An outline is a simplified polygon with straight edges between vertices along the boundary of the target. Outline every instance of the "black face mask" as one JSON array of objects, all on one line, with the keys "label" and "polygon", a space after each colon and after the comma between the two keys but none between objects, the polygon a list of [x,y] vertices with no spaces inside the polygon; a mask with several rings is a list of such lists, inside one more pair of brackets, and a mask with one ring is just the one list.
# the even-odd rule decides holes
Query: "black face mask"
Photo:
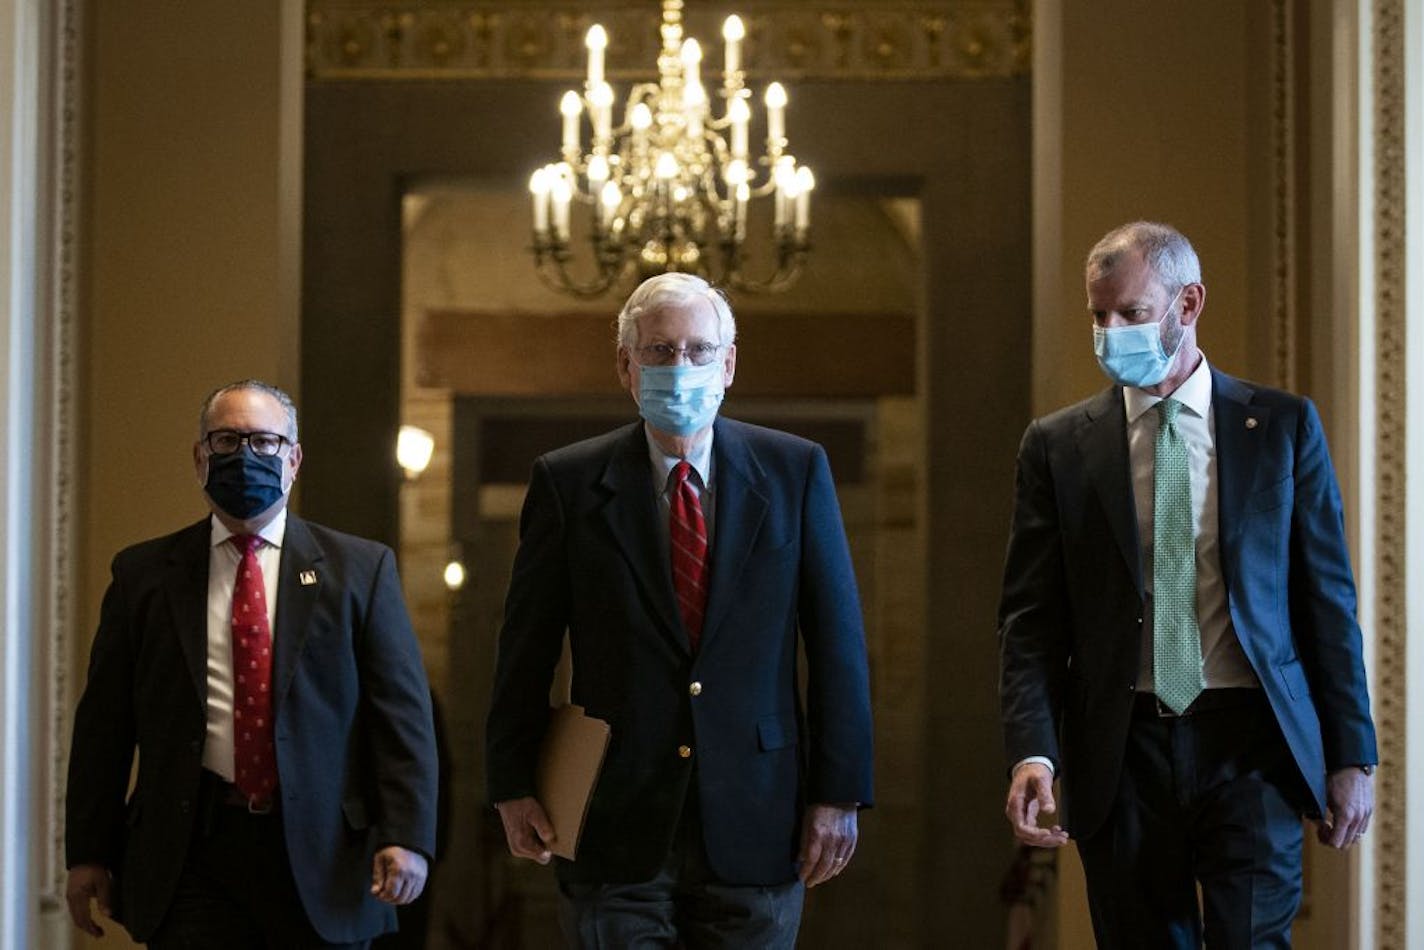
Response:
[{"label": "black face mask", "polygon": [[282,474],[284,459],[280,456],[258,456],[244,445],[239,451],[226,455],[211,455],[208,459],[208,474],[205,490],[212,501],[225,513],[238,520],[247,520],[267,510],[283,497]]}]

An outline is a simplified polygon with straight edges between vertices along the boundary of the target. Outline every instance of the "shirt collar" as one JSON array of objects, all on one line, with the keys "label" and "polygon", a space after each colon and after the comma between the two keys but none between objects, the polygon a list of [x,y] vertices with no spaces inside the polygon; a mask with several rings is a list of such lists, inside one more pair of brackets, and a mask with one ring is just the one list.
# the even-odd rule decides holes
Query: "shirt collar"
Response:
[{"label": "shirt collar", "polygon": [[[676,464],[684,459],[664,453],[645,425],[644,430],[649,451],[654,483],[660,493],[666,489],[669,477]],[[704,490],[710,490],[711,480],[710,472],[712,452],[713,431],[708,431],[708,436],[696,446],[685,460],[691,464],[697,475]]]},{"label": "shirt collar", "polygon": [[1206,419],[1210,408],[1212,392],[1211,373],[1207,358],[1199,351],[1201,358],[1195,370],[1169,397],[1160,397],[1134,387],[1123,387],[1127,419],[1130,425],[1164,398],[1173,398],[1199,418]]},{"label": "shirt collar", "polygon": [[[282,548],[287,520],[287,510],[285,504],[274,518],[258,531],[258,535],[269,545],[278,549]],[[214,548],[226,542],[233,534],[214,513],[210,518],[211,529],[210,544]]]}]

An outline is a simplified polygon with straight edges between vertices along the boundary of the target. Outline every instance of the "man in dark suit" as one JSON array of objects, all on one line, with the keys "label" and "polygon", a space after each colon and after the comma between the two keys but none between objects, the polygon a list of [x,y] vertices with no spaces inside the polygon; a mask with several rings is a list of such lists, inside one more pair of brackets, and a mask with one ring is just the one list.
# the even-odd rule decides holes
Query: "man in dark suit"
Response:
[{"label": "man in dark suit", "polygon": [[[1301,894],[1302,813],[1318,819],[1321,842],[1347,848],[1365,832],[1373,807],[1372,771],[1377,759],[1339,492],[1317,413],[1308,399],[1237,380],[1209,366],[1195,341],[1205,297],[1199,262],[1187,239],[1168,226],[1138,221],[1107,234],[1089,254],[1086,276],[1097,358],[1114,385],[1101,394],[1031,423],[1022,441],[1000,613],[1002,719],[1011,780],[1005,811],[1019,841],[1053,848],[1074,837],[1084,865],[1094,929],[1101,947],[1214,947],[1286,946]],[[1053,778],[1062,779],[1064,826],[1039,827],[1038,816],[1054,812]]]},{"label": "man in dark suit", "polygon": [[[389,548],[289,516],[285,507],[302,458],[295,408],[285,392],[250,379],[218,389],[204,402],[193,460],[212,514],[193,526],[121,551],[115,558],[74,728],[67,796],[68,903],[76,926],[98,936],[90,900],[154,948],[361,947],[395,925],[394,906],[414,900],[423,888],[434,845],[436,762],[427,682]],[[126,796],[136,749],[139,769],[132,793]]]},{"label": "man in dark suit", "polygon": [[[792,947],[805,890],[840,874],[857,845],[857,810],[871,800],[871,733],[867,664],[859,599],[831,475],[823,448],[794,436],[716,417],[735,368],[735,323],[726,300],[697,276],[669,273],[647,280],[632,294],[619,317],[618,375],[638,404],[643,421],[543,456],[534,465],[507,602],[488,728],[489,794],[498,807],[512,854],[547,863],[553,829],[534,795],[536,762],[547,719],[550,684],[566,631],[572,650],[572,701],[611,724],[611,738],[575,862],[559,861],[564,926],[573,946]],[[806,708],[798,694],[798,631],[806,656]]]}]

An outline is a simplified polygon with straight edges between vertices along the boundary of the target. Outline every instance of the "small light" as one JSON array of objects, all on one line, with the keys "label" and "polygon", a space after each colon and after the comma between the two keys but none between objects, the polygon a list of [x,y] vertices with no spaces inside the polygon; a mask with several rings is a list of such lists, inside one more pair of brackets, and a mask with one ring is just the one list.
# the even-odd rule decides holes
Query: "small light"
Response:
[{"label": "small light", "polygon": [[747,183],[749,179],[748,167],[745,161],[740,159],[736,159],[729,162],[726,167],[725,178],[728,185],[735,187]]},{"label": "small light", "polygon": [[632,107],[630,123],[635,131],[646,131],[652,124],[653,119],[651,110],[645,103],[639,102]]},{"label": "small light", "polygon": [[778,82],[773,82],[768,85],[765,94],[765,103],[769,109],[774,109],[783,108],[787,105],[788,99],[787,94],[783,86]]},{"label": "small light", "polygon": [[565,92],[560,101],[560,111],[563,116],[570,117],[579,115],[582,109],[580,97],[574,91],[570,90]]},{"label": "small light", "polygon": [[733,42],[741,40],[745,38],[745,28],[743,22],[739,16],[735,15],[731,15],[724,22],[722,30],[722,35],[724,40]]},{"label": "small light", "polygon": [[543,195],[548,193],[549,189],[549,184],[547,172],[543,167],[535,171],[531,176],[529,187],[530,192],[535,195]]},{"label": "small light", "polygon": [[655,174],[657,178],[664,180],[669,180],[677,176],[679,171],[677,161],[670,152],[662,152],[658,157],[655,168]]},{"label": "small light", "polygon": [[604,184],[601,192],[600,199],[603,206],[610,213],[616,210],[622,202],[622,196],[621,191],[615,182],[609,181]]},{"label": "small light", "polygon": [[585,46],[590,50],[602,50],[606,48],[608,44],[608,37],[604,28],[598,24],[594,24],[587,32],[585,39]]},{"label": "small light", "polygon": [[416,426],[404,425],[399,428],[396,450],[397,460],[408,478],[415,478],[425,471],[431,460],[435,443],[434,436],[429,432]]},{"label": "small light", "polygon": [[815,178],[810,168],[804,165],[798,167],[795,176],[796,184],[798,193],[810,192],[815,186]]},{"label": "small light", "polygon": [[451,560],[445,567],[443,573],[444,582],[448,589],[452,591],[460,590],[464,585],[466,580],[466,569],[460,560]]},{"label": "small light", "polygon": [[680,52],[680,59],[685,67],[690,67],[695,66],[701,62],[702,58],[701,46],[695,38],[689,38],[683,42]]}]

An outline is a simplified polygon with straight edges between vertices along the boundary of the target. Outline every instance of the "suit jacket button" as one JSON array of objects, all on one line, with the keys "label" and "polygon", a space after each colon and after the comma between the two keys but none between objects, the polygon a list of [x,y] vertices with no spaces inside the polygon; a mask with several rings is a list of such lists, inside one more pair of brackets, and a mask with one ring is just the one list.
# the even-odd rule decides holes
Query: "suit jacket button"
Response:
[{"label": "suit jacket button", "polygon": [[677,751],[680,758],[686,759],[690,758],[692,754],[692,750],[690,746],[684,744],[679,746]]},{"label": "suit jacket button", "polygon": [[689,685],[689,694],[695,697],[700,695],[702,691],[702,683],[695,681]]},{"label": "suit jacket button", "polygon": [[188,813],[190,809],[190,801],[185,799],[180,801],[179,806],[180,812],[184,814]]}]

